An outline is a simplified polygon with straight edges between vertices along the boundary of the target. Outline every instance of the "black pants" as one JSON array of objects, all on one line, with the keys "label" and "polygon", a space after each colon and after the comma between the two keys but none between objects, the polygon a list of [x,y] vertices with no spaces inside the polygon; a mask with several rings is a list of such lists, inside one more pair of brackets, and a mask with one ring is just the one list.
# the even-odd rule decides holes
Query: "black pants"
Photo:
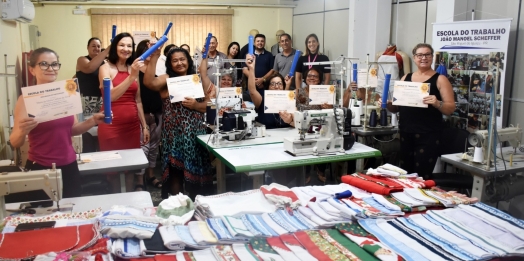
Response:
[{"label": "black pants", "polygon": [[440,148],[441,132],[425,133],[406,133],[402,132],[400,140],[400,167],[404,169],[409,173],[416,173],[425,179],[431,179],[434,168],[437,160],[440,155]]},{"label": "black pants", "polygon": [[[63,166],[57,166],[56,168],[61,170],[62,174],[63,194],[62,198],[79,197],[81,196],[82,190],[80,182],[80,175],[77,162],[75,161],[71,163]],[[34,191],[15,193],[5,196],[6,203],[18,202],[22,202],[42,200],[48,200],[49,196],[42,190],[37,190],[39,191]],[[28,170],[38,170],[51,169],[51,166],[44,166],[34,162],[27,160],[25,167]]]},{"label": "black pants", "polygon": [[201,195],[205,196],[214,194],[214,188],[212,183],[208,184],[196,184],[188,182],[185,182],[183,170],[175,168],[176,167],[169,166],[169,176],[163,184],[161,192],[161,197],[164,199],[168,198],[171,189],[174,182],[178,181],[180,185],[180,192],[184,193],[184,189],[188,194],[188,195],[194,202],[196,195]]}]

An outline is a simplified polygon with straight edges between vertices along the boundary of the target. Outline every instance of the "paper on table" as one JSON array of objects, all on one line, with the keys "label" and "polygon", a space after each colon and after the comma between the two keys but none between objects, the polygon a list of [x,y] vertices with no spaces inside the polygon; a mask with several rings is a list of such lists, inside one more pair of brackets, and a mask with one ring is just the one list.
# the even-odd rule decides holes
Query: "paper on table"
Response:
[{"label": "paper on table", "polygon": [[88,163],[86,162],[101,161],[105,161],[109,160],[120,159],[122,158],[120,154],[117,152],[109,152],[105,153],[103,152],[99,152],[94,154],[88,155],[82,155],[82,161]]},{"label": "paper on table", "polygon": [[428,104],[423,104],[423,98],[429,95],[430,83],[411,82],[401,81],[395,81],[394,87],[393,98],[393,105],[406,106],[415,107],[428,108]]},{"label": "paper on table", "polygon": [[378,85],[378,80],[377,69],[373,68],[371,68],[368,73],[367,69],[362,69],[358,70],[357,79],[357,83],[359,88],[366,87],[366,86],[371,87],[377,87]]},{"label": "paper on table", "polygon": [[38,85],[25,87],[21,89],[27,113],[29,117],[33,117],[39,122],[45,122],[70,116],[77,114],[84,112],[83,111],[78,82],[77,79],[71,79]]},{"label": "paper on table", "polygon": [[312,105],[321,105],[327,103],[325,104],[333,105],[334,103],[335,91],[335,86],[333,85],[310,85],[309,88],[309,97],[310,99],[309,104]]},{"label": "paper on table", "polygon": [[194,98],[201,98],[205,96],[200,78],[198,74],[189,75],[169,78],[166,80],[171,103],[183,101],[185,97]]},{"label": "paper on table", "polygon": [[296,106],[295,95],[294,91],[272,90],[266,90],[264,93],[264,106],[265,104],[264,113],[278,113],[281,111],[293,112],[296,111]]}]

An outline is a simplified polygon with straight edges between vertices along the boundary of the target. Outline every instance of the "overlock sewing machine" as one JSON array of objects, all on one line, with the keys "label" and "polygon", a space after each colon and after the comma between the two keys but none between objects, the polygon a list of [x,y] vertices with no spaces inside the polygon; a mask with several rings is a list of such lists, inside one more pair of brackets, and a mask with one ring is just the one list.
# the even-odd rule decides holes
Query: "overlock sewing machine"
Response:
[{"label": "overlock sewing machine", "polygon": [[[470,134],[468,138],[469,143],[473,146],[479,149],[482,148],[482,157],[477,157],[476,160],[474,156],[469,160],[479,163],[486,163],[486,159],[488,154],[489,141],[489,137],[488,130],[481,130]],[[518,125],[515,127],[513,126],[496,130],[497,143],[509,142],[510,146],[515,150],[521,146],[522,130]],[[492,150],[496,150],[496,143],[492,149]],[[466,159],[470,158],[466,156],[462,157]],[[495,157],[491,156],[492,161]],[[493,151],[491,153],[493,156]]]},{"label": "overlock sewing machine", "polygon": [[284,138],[284,149],[295,156],[308,155],[319,155],[338,152],[343,153],[347,150],[351,149],[355,141],[354,137],[351,133],[351,111],[344,108],[335,108],[331,109],[298,111],[294,111],[294,124],[299,133],[299,137],[288,137]]}]

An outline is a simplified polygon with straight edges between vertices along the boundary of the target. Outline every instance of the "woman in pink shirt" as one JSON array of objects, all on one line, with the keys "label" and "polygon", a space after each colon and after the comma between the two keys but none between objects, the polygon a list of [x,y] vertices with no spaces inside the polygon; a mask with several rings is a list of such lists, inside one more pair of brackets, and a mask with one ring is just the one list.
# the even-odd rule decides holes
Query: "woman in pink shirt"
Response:
[{"label": "woman in pink shirt", "polygon": [[[70,116],[63,118],[46,122],[40,123],[33,118],[28,116],[25,106],[24,100],[21,95],[17,101],[14,113],[14,125],[12,134],[10,136],[10,141],[13,147],[19,148],[23,145],[27,135],[30,143],[28,158],[25,167],[28,170],[34,170],[51,169],[53,162],[62,172],[63,194],[62,198],[81,196],[81,191],[80,176],[76,158],[76,154],[72,145],[72,137],[84,133],[97,124],[103,123],[104,115],[100,113],[93,114],[93,117],[83,122],[78,122],[75,116]],[[29,62],[29,71],[36,79],[37,85],[55,82],[56,78],[61,65],[59,62],[58,55],[53,50],[46,48],[39,48],[32,52]]]}]

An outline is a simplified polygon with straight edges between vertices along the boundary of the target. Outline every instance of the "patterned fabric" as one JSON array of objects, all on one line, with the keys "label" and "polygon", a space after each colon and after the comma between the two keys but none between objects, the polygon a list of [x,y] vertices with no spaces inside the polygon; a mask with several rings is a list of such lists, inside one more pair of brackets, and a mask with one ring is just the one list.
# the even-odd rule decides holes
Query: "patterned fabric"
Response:
[{"label": "patterned fabric", "polygon": [[320,235],[318,231],[308,230],[310,231],[302,231],[294,233],[295,236],[300,243],[308,250],[311,255],[320,260],[331,260],[335,261],[346,260],[350,260],[335,247],[327,241]]},{"label": "patterned fabric", "polygon": [[474,207],[484,211],[485,212],[511,223],[512,224],[519,227],[524,229],[524,220],[517,219],[510,215],[497,209],[487,205],[480,202],[476,203],[471,206]]},{"label": "patterned fabric", "polygon": [[[187,191],[192,192],[196,190],[203,185],[212,185],[213,176],[210,171],[211,168],[208,151],[197,143],[196,136],[206,134],[206,130],[203,122],[205,121],[204,114],[184,107],[181,102],[171,103],[169,99],[164,99],[163,104],[163,109],[164,113],[163,120],[162,140],[163,174],[163,179],[164,183],[168,179],[170,167],[176,169],[183,171]],[[196,100],[201,103],[201,98]]]},{"label": "patterned fabric", "polygon": [[249,222],[254,226],[254,228],[264,236],[270,237],[273,236],[278,236],[279,234],[274,231],[269,225],[264,222],[262,216],[260,215],[255,215],[248,214],[244,215]]},{"label": "patterned fabric", "polygon": [[209,247],[208,249],[204,249],[195,251],[192,252],[193,256],[193,258],[197,261],[215,261],[217,260],[214,255],[211,249]]},{"label": "patterned fabric", "polygon": [[272,238],[267,238],[267,243],[285,260],[299,260],[299,259],[282,241],[279,237],[270,237]]},{"label": "patterned fabric", "polygon": [[211,251],[212,251],[216,259],[220,261],[240,261],[239,257],[235,254],[231,245],[218,245],[220,246],[215,246],[211,247]]},{"label": "patterned fabric", "polygon": [[314,110],[320,110],[322,109],[320,105],[309,105],[310,100],[308,91],[305,90],[308,89],[309,91],[309,87],[305,88],[297,88],[298,94],[297,93],[296,103],[297,111]]},{"label": "patterned fabric", "polygon": [[281,209],[276,211],[276,213],[280,215],[286,222],[292,225],[298,230],[304,230],[308,229],[308,226],[305,225],[294,216],[290,215],[288,211],[286,210]]},{"label": "patterned fabric", "polygon": [[346,248],[340,244],[331,237],[326,230],[318,230],[319,233],[324,239],[335,247],[350,260],[353,261],[360,261],[360,259],[354,254]]},{"label": "patterned fabric", "polygon": [[384,261],[398,261],[402,260],[402,258],[382,244],[376,237],[365,230],[357,223],[355,222],[353,223],[336,224],[336,229],[367,252],[372,255]]},{"label": "patterned fabric", "polygon": [[217,239],[221,242],[225,240],[229,240],[233,238],[226,227],[223,222],[220,218],[208,218],[206,221],[207,224],[209,229]]},{"label": "patterned fabric", "polygon": [[301,261],[315,261],[318,259],[314,257],[313,257],[301,243],[297,240],[293,234],[287,234],[285,235],[281,235],[280,238],[285,246],[291,250]]},{"label": "patterned fabric", "polygon": [[317,227],[318,225],[312,221],[310,220],[299,212],[300,211],[294,210],[293,212],[293,216],[298,220],[304,225],[307,226],[308,229],[312,229]]},{"label": "patterned fabric", "polygon": [[289,188],[276,183],[271,183],[273,184],[261,186],[261,191],[267,199],[275,204],[278,208],[283,208],[288,206],[294,209],[301,205],[301,203],[296,194],[291,190]]},{"label": "patterned fabric", "polygon": [[329,237],[336,241],[337,244],[343,247],[348,250],[361,260],[366,261],[378,261],[379,259],[367,252],[355,243],[350,240],[338,231],[339,230],[333,229],[329,229],[324,231],[329,235]]},{"label": "patterned fabric", "polygon": [[222,216],[221,218],[224,223],[224,224],[230,233],[233,237],[252,237],[254,236],[244,224],[243,220],[242,219],[229,216]]},{"label": "patterned fabric", "polygon": [[251,238],[250,243],[256,253],[265,261],[284,261],[284,259],[275,251],[273,249],[267,242],[268,241],[264,238]]},{"label": "patterned fabric", "polygon": [[89,116],[95,113],[96,113],[100,112],[101,106],[102,108],[103,101],[102,97],[98,96],[83,96],[83,102],[84,106],[83,109],[83,113],[85,116]]},{"label": "patterned fabric", "polygon": [[254,225],[248,220],[247,215],[244,214],[243,216],[242,214],[240,218],[244,224],[245,227],[250,231],[253,236],[265,236],[260,231],[256,229]]},{"label": "patterned fabric", "polygon": [[234,252],[241,261],[258,261],[262,260],[254,250],[250,244],[233,244],[232,247]]},{"label": "patterned fabric", "polygon": [[277,213],[268,213],[268,214],[273,220],[276,223],[289,232],[294,232],[298,230],[298,229],[293,226],[293,225],[289,223],[285,220]]}]

